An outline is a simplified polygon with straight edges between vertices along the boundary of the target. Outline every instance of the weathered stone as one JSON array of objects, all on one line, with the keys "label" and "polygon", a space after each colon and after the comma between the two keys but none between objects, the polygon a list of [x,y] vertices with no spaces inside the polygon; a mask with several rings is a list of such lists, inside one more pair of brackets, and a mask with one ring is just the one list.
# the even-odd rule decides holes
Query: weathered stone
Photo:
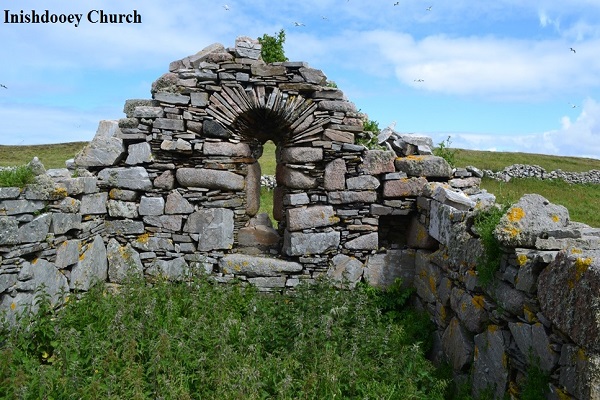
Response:
[{"label": "weathered stone", "polygon": [[550,373],[554,368],[558,361],[558,354],[553,351],[551,345],[549,338],[542,324],[538,322],[532,325],[521,322],[509,322],[508,326],[515,341],[519,349],[526,359],[532,356],[539,363],[539,367],[544,371]]},{"label": "weathered stone", "polygon": [[17,282],[17,274],[0,274],[0,294],[14,286]]},{"label": "weathered stone", "polygon": [[300,164],[317,162],[323,160],[323,148],[305,147],[286,147],[281,152],[281,158],[283,162],[292,163],[302,163]]},{"label": "weathered stone", "polygon": [[164,110],[162,107],[144,106],[138,106],[134,108],[132,116],[136,118],[160,118],[164,117]]},{"label": "weathered stone", "polygon": [[141,221],[129,220],[112,220],[110,221],[106,221],[104,222],[107,233],[115,235],[123,235],[140,234],[144,233],[144,225]]},{"label": "weathered stone", "polygon": [[466,211],[470,209],[474,208],[476,203],[463,193],[450,190],[441,186],[437,186],[434,191],[432,197],[433,199],[438,201],[443,204],[448,205],[458,210]]},{"label": "weathered stone", "polygon": [[438,288],[442,279],[442,273],[439,267],[430,262],[430,253],[425,251],[417,251],[415,261],[414,282],[414,287],[419,297],[429,303],[433,303],[437,300]]},{"label": "weathered stone", "polygon": [[[559,384],[577,399],[586,399],[593,400],[600,398],[600,356],[596,353],[590,353],[582,349],[575,346],[564,344],[562,348],[560,359],[560,369]],[[564,396],[559,399],[568,398]]]},{"label": "weathered stone", "polygon": [[259,77],[263,77],[280,76],[285,75],[287,69],[283,66],[279,65],[259,64],[257,63],[251,65],[251,71],[252,75]]},{"label": "weathered stone", "polygon": [[347,101],[333,100],[326,100],[318,102],[318,109],[321,110],[340,112],[353,113],[357,112],[356,106],[351,102]]},{"label": "weathered stone", "polygon": [[172,140],[163,140],[161,143],[161,149],[167,151],[179,152],[186,153],[191,153],[193,150],[192,144],[187,141],[180,138],[174,141]]},{"label": "weathered stone", "polygon": [[165,171],[155,179],[153,183],[155,187],[161,189],[170,190],[174,188],[175,186],[175,176],[173,172],[174,171],[168,170],[166,171]]},{"label": "weathered stone", "polygon": [[246,178],[246,214],[250,216],[254,216],[259,211],[260,207],[261,183],[261,165],[257,162],[248,165],[248,172]]},{"label": "weathered stone", "polygon": [[139,214],[143,216],[152,215],[163,215],[165,208],[165,200],[161,197],[150,197],[142,196],[140,200],[139,207]]},{"label": "weathered stone", "polygon": [[344,160],[340,158],[337,158],[327,164],[325,168],[324,175],[324,187],[326,191],[345,190],[345,175],[347,171],[346,164]]},{"label": "weathered stone", "polygon": [[149,142],[142,142],[133,144],[128,147],[128,155],[125,163],[129,165],[133,165],[152,162],[153,158],[151,148]]},{"label": "weathered stone", "polygon": [[307,234],[299,232],[290,232],[286,230],[284,234],[284,239],[283,252],[289,256],[299,256],[325,253],[330,250],[336,249],[340,243],[340,233],[335,231],[311,233]]},{"label": "weathered stone", "polygon": [[485,390],[490,390],[494,399],[502,399],[505,393],[508,382],[508,367],[506,350],[508,347],[508,333],[502,330],[497,325],[489,325],[487,330],[480,334],[475,336],[475,348],[473,370],[473,396],[478,399]]},{"label": "weathered stone", "polygon": [[437,156],[429,155],[420,155],[418,156],[399,157],[395,159],[395,167],[397,171],[404,172],[410,177],[442,178],[452,178],[452,168],[445,159]]},{"label": "weathered stone", "polygon": [[64,213],[52,213],[52,217],[51,232],[58,235],[64,234],[73,229],[81,230],[82,226],[81,224],[82,218],[82,214]]},{"label": "weathered stone", "polygon": [[[158,92],[154,94],[154,99],[162,103],[166,103],[176,105],[186,105],[190,102],[190,98],[188,95],[184,95],[175,93],[163,92]],[[162,128],[162,126],[156,126],[156,122],[161,121],[167,120],[163,118],[158,118],[155,122],[155,128]],[[176,121],[175,119],[170,121]],[[165,129],[170,129],[169,127]]]},{"label": "weathered stone", "polygon": [[86,291],[96,282],[105,282],[107,278],[108,267],[106,249],[103,241],[101,235],[96,235],[93,241],[87,245],[82,249],[82,253],[78,262],[73,268],[71,272],[70,283],[70,288]]},{"label": "weathered stone", "polygon": [[543,312],[560,330],[566,334],[578,345],[593,352],[600,353],[600,343],[597,339],[600,335],[600,250],[582,250],[575,248],[559,251],[553,262],[540,274],[537,285],[539,302]]},{"label": "weathered stone", "polygon": [[241,36],[236,38],[235,45],[235,54],[239,57],[247,58],[251,59],[258,60],[261,54],[262,45],[257,39],[253,39],[245,36]]},{"label": "weathered stone", "polygon": [[98,174],[98,179],[102,182],[112,187],[117,188],[133,190],[150,190],[152,187],[152,183],[150,182],[148,174],[145,168],[141,167],[131,167],[127,168],[108,168],[101,170]]},{"label": "weathered stone", "polygon": [[49,232],[50,226],[52,219],[52,214],[48,213],[39,216],[34,219],[30,222],[25,224],[19,228],[18,233],[18,243],[30,243],[39,242],[45,240],[47,235]]},{"label": "weathered stone", "polygon": [[0,212],[4,215],[15,215],[29,213],[35,213],[43,209],[45,205],[43,201],[17,200],[4,200],[0,202]]},{"label": "weathered stone", "polygon": [[401,279],[403,288],[413,287],[413,283],[415,271],[415,262],[416,252],[412,249],[404,250],[388,250],[382,254],[373,254],[368,257],[365,265],[364,276],[369,285],[384,289],[388,288],[395,283],[396,279]]},{"label": "weathered stone", "polygon": [[364,266],[362,262],[355,258],[347,256],[342,254],[338,254],[332,258],[332,264],[328,270],[327,275],[338,287],[342,287],[355,288],[363,274]]},{"label": "weathered stone", "polygon": [[222,272],[226,274],[238,274],[250,277],[261,277],[277,276],[283,274],[299,273],[302,269],[302,265],[296,262],[291,262],[273,258],[251,256],[240,254],[228,254],[219,261],[219,267]]},{"label": "weathered stone", "polygon": [[57,185],[59,188],[62,187],[64,188],[69,196],[73,196],[81,194],[87,194],[94,193],[98,192],[97,183],[97,177],[77,177],[75,178],[69,178],[61,180]]},{"label": "weathered stone", "polygon": [[310,83],[318,85],[322,85],[326,83],[327,79],[324,73],[320,70],[311,68],[301,67],[299,71],[301,75],[307,83]]},{"label": "weathered stone", "polygon": [[191,105],[197,107],[206,107],[208,104],[208,93],[204,92],[194,92],[190,94],[191,100]]},{"label": "weathered stone", "polygon": [[111,166],[117,164],[123,157],[125,150],[122,139],[117,137],[121,132],[116,121],[100,121],[97,131],[93,139],[84,149],[79,152],[75,158],[75,164],[82,167]]},{"label": "weathered stone", "polygon": [[455,234],[455,225],[465,220],[466,212],[457,210],[453,207],[434,201],[431,204],[429,230],[429,234],[436,240],[444,245],[448,246]]},{"label": "weathered stone", "polygon": [[419,220],[417,216],[413,216],[410,220],[408,227],[406,236],[407,238],[407,245],[411,248],[420,249],[435,250],[438,246],[438,242],[430,235],[428,230]]},{"label": "weathered stone", "polygon": [[80,209],[80,213],[84,215],[97,214],[107,214],[107,202],[108,194],[105,192],[99,192],[101,193],[90,194],[82,196],[81,200]]},{"label": "weathered stone", "polygon": [[57,247],[56,259],[55,264],[58,269],[63,269],[75,264],[79,261],[79,255],[81,243],[80,240],[73,239],[75,240],[67,240]]},{"label": "weathered stone", "polygon": [[472,295],[462,289],[456,287],[451,291],[450,303],[453,311],[454,311],[464,327],[471,332],[476,333],[480,332],[487,322],[489,318],[486,308],[486,301],[483,295]]},{"label": "weathered stone", "polygon": [[[51,305],[55,306],[62,303],[65,295],[68,291],[68,285],[66,277],[51,263],[43,259],[39,258],[30,263],[28,262],[24,263],[18,276],[18,280],[27,282],[26,286],[32,288],[32,291],[39,290],[43,290],[49,297]],[[35,311],[35,299],[32,303],[34,307],[33,311]]]},{"label": "weathered stone", "polygon": [[380,174],[385,173],[395,172],[395,167],[394,162],[396,155],[393,151],[373,150],[369,150],[364,153],[364,157],[362,167],[363,173],[370,175],[376,175]]},{"label": "weathered stone", "polygon": [[281,239],[276,230],[271,227],[258,225],[260,226],[252,226],[240,228],[238,235],[238,244],[243,247],[259,247],[259,248],[276,246]]},{"label": "weathered stone", "polygon": [[19,225],[17,219],[13,217],[0,216],[0,245],[9,245],[18,243],[18,227]]},{"label": "weathered stone", "polygon": [[138,218],[138,213],[137,204],[132,202],[125,202],[117,200],[108,200],[107,203],[108,212],[111,217],[124,218]]},{"label": "weathered stone", "polygon": [[231,132],[225,128],[219,123],[216,121],[207,119],[203,121],[203,133],[206,137],[215,138],[227,139],[231,136]]},{"label": "weathered stone", "polygon": [[148,267],[146,271],[149,275],[162,278],[165,278],[171,281],[178,281],[182,280],[190,274],[189,266],[183,257],[179,257],[171,260],[167,260],[157,259]]},{"label": "weathered stone", "polygon": [[377,201],[377,193],[374,191],[340,191],[336,192],[328,192],[328,200],[330,204],[340,204],[363,203],[373,203]]},{"label": "weathered stone", "polygon": [[106,248],[108,264],[108,273],[109,281],[115,283],[124,283],[127,279],[135,276],[140,277],[143,275],[143,267],[138,252],[133,249],[129,243],[122,247],[114,238],[109,240]]},{"label": "weathered stone", "polygon": [[351,144],[355,142],[355,137],[353,133],[345,131],[330,129],[325,129],[323,134],[324,138],[329,140],[333,142],[347,143]]},{"label": "weathered stone", "polygon": [[362,235],[345,243],[344,247],[351,250],[377,250],[379,246],[378,245],[378,235],[377,231],[372,233],[369,233],[365,235]]},{"label": "weathered stone", "polygon": [[219,249],[230,249],[233,245],[234,214],[232,210],[220,208],[213,209],[202,209],[197,211],[190,215],[182,231],[198,235],[198,251],[207,251]]},{"label": "weathered stone", "polygon": [[284,205],[299,206],[306,205],[310,204],[310,200],[307,194],[305,193],[291,193],[293,194],[288,194],[284,196],[283,203]]},{"label": "weathered stone", "polygon": [[396,180],[389,180],[384,182],[383,193],[384,198],[414,197],[421,196],[427,181],[424,177],[420,177],[418,178],[407,178]]},{"label": "weathered stone", "polygon": [[[183,197],[177,190],[173,190],[167,197],[166,203],[164,207],[164,212],[167,214],[190,214],[194,211],[194,207],[190,204],[188,200]],[[158,213],[154,215],[159,215]]]},{"label": "weathered stone", "polygon": [[130,190],[115,189],[111,189],[109,193],[109,198],[113,200],[130,201],[128,202],[136,201],[138,198],[138,193],[134,191]]},{"label": "weathered stone", "polygon": [[182,223],[182,219],[183,219],[181,215],[162,215],[158,216],[143,216],[143,222],[148,225],[156,226],[162,228],[172,231],[177,232],[181,230]]},{"label": "weathered stone", "polygon": [[309,189],[316,188],[318,185],[316,178],[310,176],[300,171],[286,167],[282,164],[279,164],[277,168],[277,173],[276,175],[277,183],[292,189]]},{"label": "weathered stone", "polygon": [[442,344],[444,352],[448,360],[454,371],[464,371],[470,366],[473,359],[473,352],[474,344],[471,336],[466,329],[462,326],[457,318],[453,318],[448,325],[442,337]]},{"label": "weathered stone", "polygon": [[252,154],[251,150],[248,144],[244,143],[212,142],[205,142],[202,150],[204,155],[209,156],[217,156],[240,157],[250,157]]},{"label": "weathered stone", "polygon": [[5,199],[14,199],[18,198],[21,193],[21,189],[17,187],[0,187],[0,199],[4,200]]},{"label": "weathered stone", "polygon": [[311,206],[313,207],[291,208],[286,210],[287,216],[288,229],[293,232],[305,229],[321,227],[334,225],[339,222],[339,218],[335,216],[335,212],[331,206]]},{"label": "weathered stone", "polygon": [[501,219],[493,232],[502,245],[509,247],[526,247],[531,248],[535,246],[536,239],[546,234],[546,232],[560,229],[567,226],[569,221],[569,212],[565,207],[551,203],[543,197],[537,194],[525,194],[517,203],[513,205]]},{"label": "weathered stone", "polygon": [[245,183],[244,177],[233,172],[217,170],[193,168],[181,168],[177,170],[176,175],[177,180],[182,186],[189,187],[194,187],[227,190],[240,190],[244,189]]},{"label": "weathered stone", "polygon": [[373,190],[377,189],[380,185],[380,181],[373,176],[369,175],[360,175],[360,176],[346,179],[346,185],[347,189],[352,190]]},{"label": "weathered stone", "polygon": [[163,251],[174,251],[174,245],[172,240],[167,238],[161,237],[152,236],[146,233],[139,236],[135,240],[131,241],[132,246],[140,250],[148,252]]}]

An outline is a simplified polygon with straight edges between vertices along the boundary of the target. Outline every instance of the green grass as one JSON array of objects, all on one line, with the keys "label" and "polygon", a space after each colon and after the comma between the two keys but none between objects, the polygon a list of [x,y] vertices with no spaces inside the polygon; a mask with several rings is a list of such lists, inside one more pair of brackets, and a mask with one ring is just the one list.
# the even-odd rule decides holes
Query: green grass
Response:
[{"label": "green grass", "polygon": [[[207,278],[198,278],[190,283],[157,282],[152,287],[139,282],[123,286],[117,294],[108,293],[100,286],[95,287],[79,301],[71,301],[57,314],[43,301],[39,313],[22,318],[19,330],[0,329],[0,398],[39,399],[147,399],[321,399],[344,398],[401,399],[443,399],[448,382],[436,377],[436,370],[424,357],[424,347],[418,343],[428,337],[431,327],[418,322],[424,318],[404,307],[405,295],[401,305],[391,303],[385,293],[363,285],[352,291],[339,291],[323,283],[309,288],[302,285],[295,295],[265,295],[250,286],[213,284]],[[414,326],[428,326],[418,330]]]},{"label": "green grass", "polygon": [[65,168],[65,161],[75,156],[88,142],[73,142],[70,143],[43,145],[12,146],[0,145],[0,167],[20,165],[30,162],[36,155],[47,169],[60,168]]},{"label": "green grass", "polygon": [[18,187],[22,188],[29,184],[33,183],[35,179],[35,176],[32,170],[28,166],[24,165],[16,167],[13,168],[0,170],[0,187]]}]

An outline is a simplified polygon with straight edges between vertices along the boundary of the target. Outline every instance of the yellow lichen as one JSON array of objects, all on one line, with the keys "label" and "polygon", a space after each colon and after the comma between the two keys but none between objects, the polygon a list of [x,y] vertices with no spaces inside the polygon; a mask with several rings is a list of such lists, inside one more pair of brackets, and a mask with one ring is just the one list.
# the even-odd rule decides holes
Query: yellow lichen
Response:
[{"label": "yellow lichen", "polygon": [[431,292],[434,294],[436,293],[436,283],[434,277],[430,276],[429,279],[429,284]]},{"label": "yellow lichen", "polygon": [[554,214],[553,214],[551,218],[552,218],[553,222],[559,222],[560,219],[558,215]]},{"label": "yellow lichen", "polygon": [[58,187],[53,190],[52,195],[58,197],[64,198],[68,196],[68,193],[66,189],[62,187]]},{"label": "yellow lichen", "polygon": [[141,235],[135,240],[139,243],[143,243],[141,244],[147,243],[150,237],[149,233],[145,233]]},{"label": "yellow lichen", "polygon": [[521,266],[525,265],[527,262],[527,255],[523,254],[519,254],[517,257],[518,264]]},{"label": "yellow lichen", "polygon": [[574,254],[579,254],[583,253],[583,250],[578,248],[575,248],[575,247],[571,249],[571,253]]},{"label": "yellow lichen", "polygon": [[492,333],[497,332],[499,328],[498,325],[489,325],[488,327],[488,331]]},{"label": "yellow lichen", "polygon": [[576,276],[575,277],[576,281],[578,281],[582,278],[583,274],[587,271],[592,263],[593,259],[589,257],[585,258],[580,258],[578,257],[575,262],[575,272]]},{"label": "yellow lichen", "polygon": [[507,215],[508,220],[512,222],[516,222],[521,220],[525,215],[525,213],[523,209],[519,207],[514,207],[509,210],[509,211]]},{"label": "yellow lichen", "polygon": [[16,303],[12,302],[10,306],[11,310],[15,310],[16,306]]},{"label": "yellow lichen", "polygon": [[483,296],[481,295],[477,295],[472,297],[472,303],[476,309],[481,310],[485,308],[485,301]]}]

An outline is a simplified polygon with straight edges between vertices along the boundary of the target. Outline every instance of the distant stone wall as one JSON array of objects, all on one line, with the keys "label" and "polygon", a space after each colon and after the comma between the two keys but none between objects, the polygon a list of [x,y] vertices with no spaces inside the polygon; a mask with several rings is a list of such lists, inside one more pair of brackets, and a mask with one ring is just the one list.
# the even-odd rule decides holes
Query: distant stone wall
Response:
[{"label": "distant stone wall", "polygon": [[[475,168],[452,169],[445,160],[431,154],[432,141],[428,137],[399,133],[387,127],[376,137],[381,150],[368,149],[355,139],[369,135],[362,129],[362,116],[338,88],[329,88],[324,74],[300,62],[266,64],[260,60],[260,43],[239,37],[233,50],[215,44],[196,54],[170,64],[170,71],[152,85],[152,100],[127,100],[122,121],[102,121],[92,142],[64,169],[46,171],[38,164],[36,184],[24,188],[0,188],[0,309],[13,322],[17,314],[35,303],[35,291],[43,287],[57,307],[70,291],[85,291],[97,281],[119,286],[131,275],[183,281],[195,273],[207,273],[220,283],[236,279],[256,285],[260,290],[283,292],[326,275],[340,286],[352,287],[362,280],[384,288],[400,277],[406,286],[416,287],[416,304],[428,312],[437,327],[435,358],[451,362],[458,380],[472,378],[475,395],[489,389],[499,398],[516,387],[533,363],[551,374],[552,398],[598,399],[600,363],[597,332],[600,326],[597,250],[600,231],[569,221],[568,212],[538,196],[527,196],[507,213],[497,231],[505,255],[494,286],[480,286],[475,268],[482,246],[471,224],[476,213],[494,205],[495,197],[478,188],[483,173]],[[260,204],[261,170],[258,162],[267,139],[277,144],[277,171],[273,193],[275,226],[265,214],[257,214]]]},{"label": "distant stone wall", "polygon": [[600,170],[592,170],[584,172],[574,172],[558,170],[548,171],[541,167],[536,165],[513,164],[504,168],[500,171],[484,170],[485,176],[501,181],[508,181],[513,178],[532,178],[544,180],[554,180],[559,179],[569,183],[584,184],[600,184]]}]

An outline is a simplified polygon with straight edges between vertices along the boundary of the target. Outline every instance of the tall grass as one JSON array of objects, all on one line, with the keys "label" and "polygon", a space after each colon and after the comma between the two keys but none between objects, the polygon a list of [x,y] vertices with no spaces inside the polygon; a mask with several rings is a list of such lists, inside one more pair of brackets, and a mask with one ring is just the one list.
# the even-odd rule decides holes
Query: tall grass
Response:
[{"label": "tall grass", "polygon": [[110,293],[97,285],[79,301],[72,301],[58,314],[45,305],[37,314],[23,316],[19,330],[0,330],[0,398],[109,399],[331,399],[336,398],[411,399],[443,399],[447,381],[436,378],[434,368],[423,356],[424,348],[418,343],[427,336],[428,329],[415,331],[420,316],[398,304],[390,308],[383,293],[363,285],[353,292],[337,290],[323,283],[310,288],[303,286],[293,295],[266,295],[247,285],[216,285],[203,277],[190,284],[158,282],[152,286],[138,282],[122,287],[118,293]]}]

